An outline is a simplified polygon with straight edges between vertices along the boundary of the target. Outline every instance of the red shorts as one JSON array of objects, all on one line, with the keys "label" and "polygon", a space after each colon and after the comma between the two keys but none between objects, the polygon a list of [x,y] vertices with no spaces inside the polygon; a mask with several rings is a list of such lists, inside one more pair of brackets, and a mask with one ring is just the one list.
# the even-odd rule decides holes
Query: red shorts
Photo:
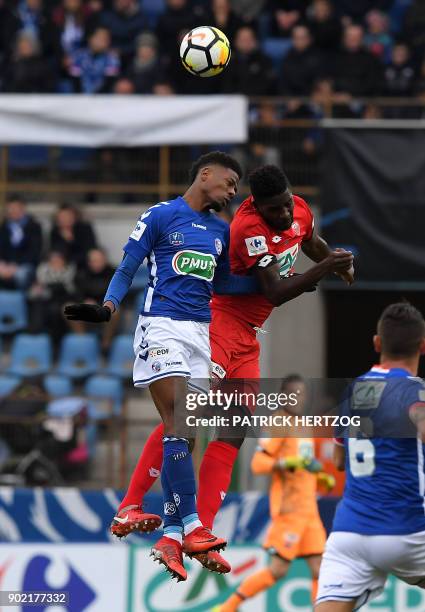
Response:
[{"label": "red shorts", "polygon": [[248,324],[219,309],[212,309],[212,320],[210,326],[211,357],[213,364],[213,372],[221,378],[234,379],[260,379],[259,359],[260,353],[260,346],[254,328]]}]

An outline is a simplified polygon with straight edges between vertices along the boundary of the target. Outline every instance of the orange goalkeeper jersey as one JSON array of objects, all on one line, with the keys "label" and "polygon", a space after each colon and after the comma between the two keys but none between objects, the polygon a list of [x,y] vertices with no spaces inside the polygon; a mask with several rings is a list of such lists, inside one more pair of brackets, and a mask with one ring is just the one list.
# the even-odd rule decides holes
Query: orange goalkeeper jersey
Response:
[{"label": "orange goalkeeper jersey", "polygon": [[314,458],[314,440],[310,438],[264,438],[259,440],[259,448],[254,454],[251,465],[252,471],[256,474],[271,474],[270,499],[270,514],[272,519],[282,514],[290,513],[305,514],[316,514],[318,511],[316,498],[317,488],[317,476],[303,469],[287,470],[274,469],[274,465],[277,459],[298,456],[309,458]]}]

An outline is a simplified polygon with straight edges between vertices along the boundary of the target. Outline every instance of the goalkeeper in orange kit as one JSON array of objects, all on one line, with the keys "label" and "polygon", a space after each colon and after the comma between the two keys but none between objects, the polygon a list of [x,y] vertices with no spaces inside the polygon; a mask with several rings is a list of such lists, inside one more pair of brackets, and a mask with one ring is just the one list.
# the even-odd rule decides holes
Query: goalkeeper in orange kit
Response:
[{"label": "goalkeeper in orange kit", "polygon": [[[270,507],[271,523],[263,545],[272,557],[268,566],[244,580],[226,602],[217,607],[217,612],[235,612],[245,600],[271,587],[286,575],[293,559],[304,556],[312,574],[312,602],[315,600],[321,558],[326,540],[326,533],[319,515],[316,496],[318,484],[322,484],[328,489],[333,488],[335,478],[321,471],[323,466],[314,458],[314,438],[281,437],[281,438],[262,438],[252,460],[251,467],[255,475],[271,474]],[[305,391],[305,384],[301,377],[293,375],[285,380],[285,391],[297,393],[301,404]]]}]

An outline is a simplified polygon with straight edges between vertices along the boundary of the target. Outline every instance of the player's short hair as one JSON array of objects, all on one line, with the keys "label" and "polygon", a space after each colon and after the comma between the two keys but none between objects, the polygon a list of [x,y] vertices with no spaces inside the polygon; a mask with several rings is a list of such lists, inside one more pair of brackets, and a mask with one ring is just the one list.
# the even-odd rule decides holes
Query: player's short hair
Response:
[{"label": "player's short hair", "polygon": [[202,156],[194,162],[189,172],[189,180],[191,185],[196,178],[200,170],[210,165],[219,165],[225,168],[229,168],[232,170],[241,178],[243,174],[242,169],[238,161],[231,156],[221,151],[213,151]]},{"label": "player's short hair", "polygon": [[407,301],[389,305],[383,312],[378,322],[377,328],[377,332],[381,339],[381,352],[390,357],[410,357],[415,355],[418,351],[421,343],[425,336],[425,321],[420,311]]},{"label": "player's short hair", "polygon": [[256,201],[260,201],[283,193],[290,188],[290,184],[286,175],[282,169],[275,165],[264,165],[251,172],[248,178],[251,192]]}]

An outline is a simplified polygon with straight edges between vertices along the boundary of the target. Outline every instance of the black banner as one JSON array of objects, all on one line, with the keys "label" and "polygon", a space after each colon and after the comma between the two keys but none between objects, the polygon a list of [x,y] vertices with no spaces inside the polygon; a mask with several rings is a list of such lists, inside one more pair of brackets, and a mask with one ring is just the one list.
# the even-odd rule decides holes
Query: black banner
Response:
[{"label": "black banner", "polygon": [[[321,232],[332,247],[341,246],[352,249],[356,257],[357,288],[381,288],[398,287],[425,288],[425,129],[337,128],[325,129],[325,143],[321,193],[322,221]],[[342,284],[335,283],[335,287],[343,288]]]}]

